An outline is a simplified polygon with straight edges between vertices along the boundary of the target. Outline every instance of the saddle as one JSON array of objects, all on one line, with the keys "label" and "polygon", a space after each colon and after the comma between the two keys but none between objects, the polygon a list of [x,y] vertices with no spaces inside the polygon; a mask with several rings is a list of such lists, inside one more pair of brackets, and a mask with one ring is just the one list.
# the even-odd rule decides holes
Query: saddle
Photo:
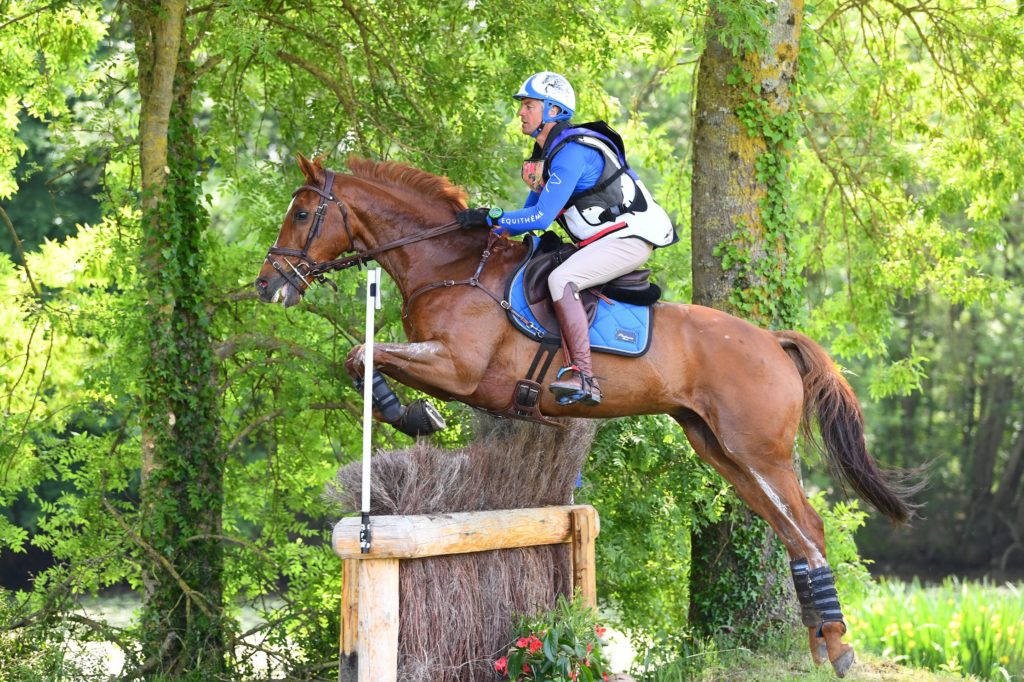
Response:
[{"label": "saddle", "polygon": [[[501,410],[490,411],[493,415],[561,426],[540,413],[539,402],[543,389],[540,383],[561,347],[561,341],[547,283],[548,275],[578,249],[575,245],[562,242],[556,234],[546,232],[541,238],[528,237],[529,253],[508,282],[504,306],[507,310],[511,324],[539,344],[525,377],[517,381],[509,404]],[[661,288],[649,281],[650,269],[633,272],[602,285],[579,292],[590,324],[591,350],[636,358],[646,353],[650,342],[651,306],[661,297]]]},{"label": "saddle", "polygon": [[[558,323],[553,310],[547,280],[550,273],[579,249],[575,244],[563,242],[555,233],[545,232],[540,239],[534,254],[525,267],[522,282],[526,302],[535,318],[545,329],[558,330]],[[641,269],[619,277],[604,284],[579,292],[589,323],[593,323],[599,301],[604,298],[641,306],[649,306],[658,301],[662,293],[659,286],[649,281],[651,270]]]}]

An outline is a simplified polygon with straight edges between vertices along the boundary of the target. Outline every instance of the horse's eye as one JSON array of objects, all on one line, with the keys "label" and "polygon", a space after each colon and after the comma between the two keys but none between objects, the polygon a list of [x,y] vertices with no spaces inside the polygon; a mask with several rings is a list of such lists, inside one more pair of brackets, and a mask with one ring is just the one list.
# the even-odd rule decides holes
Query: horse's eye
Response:
[{"label": "horse's eye", "polygon": [[307,211],[297,211],[295,214],[295,219],[299,220],[303,220],[307,218],[309,214],[308,213]]}]

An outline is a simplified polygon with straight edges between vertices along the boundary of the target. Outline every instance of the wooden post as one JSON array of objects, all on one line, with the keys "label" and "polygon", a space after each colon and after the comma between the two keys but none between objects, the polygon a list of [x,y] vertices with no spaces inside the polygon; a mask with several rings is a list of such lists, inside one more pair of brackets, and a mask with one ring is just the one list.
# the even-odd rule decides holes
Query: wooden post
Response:
[{"label": "wooden post", "polygon": [[555,544],[571,543],[574,589],[579,588],[585,603],[596,608],[595,538],[599,533],[599,518],[595,509],[587,505],[407,516],[375,516],[372,521],[372,546],[369,554],[362,554],[359,545],[360,518],[345,518],[335,526],[332,543],[336,553],[343,559],[343,575],[339,681],[344,682],[393,682],[397,681],[399,620],[399,560],[405,559]]},{"label": "wooden post", "polygon": [[367,559],[357,562],[358,582],[360,593],[358,601],[358,679],[362,682],[396,682],[398,670],[399,606],[399,559]]},{"label": "wooden post", "polygon": [[570,513],[572,534],[572,565],[574,590],[579,589],[584,604],[593,608],[597,608],[595,543],[597,519],[596,511],[591,507],[574,508]]},{"label": "wooden post", "polygon": [[340,626],[340,659],[339,682],[355,682],[358,678],[357,635],[358,613],[358,568],[356,560],[347,558],[342,560],[342,583]]}]

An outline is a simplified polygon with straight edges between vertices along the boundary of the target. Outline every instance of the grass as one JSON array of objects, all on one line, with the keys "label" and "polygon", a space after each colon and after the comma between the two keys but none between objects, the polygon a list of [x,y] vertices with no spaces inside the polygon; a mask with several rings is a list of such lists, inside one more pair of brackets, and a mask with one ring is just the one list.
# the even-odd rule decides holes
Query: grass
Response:
[{"label": "grass", "polygon": [[861,603],[852,605],[848,619],[854,644],[861,651],[870,650],[889,659],[919,668],[969,674],[985,680],[1024,681],[1024,590],[1019,586],[998,586],[985,582],[970,582],[948,579],[940,585],[923,587],[920,583],[883,580]]},{"label": "grass", "polygon": [[[671,664],[645,674],[634,670],[633,675],[638,682],[708,682],[712,681],[763,682],[767,680],[774,682],[834,682],[836,678],[829,664],[817,668],[812,661],[801,630],[788,633],[780,633],[756,651],[730,646],[726,639],[703,646]],[[955,680],[976,679],[949,672],[934,672],[904,666],[879,656],[858,650],[856,663],[843,680],[857,682],[951,682]]]},{"label": "grass", "polygon": [[[1024,585],[994,585],[988,582],[967,582],[950,578],[940,585],[922,586],[918,581],[904,582],[886,579],[874,584],[863,597],[845,605],[849,632],[845,639],[856,648],[857,662],[845,679],[859,681],[936,682],[967,679],[1024,682]],[[836,680],[830,666],[815,667],[811,660],[802,629],[776,634],[755,651],[736,646],[726,636],[710,642],[691,646],[668,664],[644,667],[636,662],[631,673],[638,682],[679,682],[733,680],[740,682],[827,681]]]}]

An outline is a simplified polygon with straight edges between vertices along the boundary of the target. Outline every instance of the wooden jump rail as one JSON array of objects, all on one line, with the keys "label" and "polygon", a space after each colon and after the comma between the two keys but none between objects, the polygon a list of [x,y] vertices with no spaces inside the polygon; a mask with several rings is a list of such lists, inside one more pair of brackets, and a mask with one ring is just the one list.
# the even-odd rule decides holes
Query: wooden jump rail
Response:
[{"label": "wooden jump rail", "polygon": [[361,555],[359,542],[360,518],[345,518],[334,527],[332,543],[335,551],[343,560],[343,580],[341,614],[341,680],[356,673],[358,682],[392,682],[397,681],[399,621],[399,561],[406,559],[556,544],[571,543],[573,586],[579,589],[586,604],[596,607],[595,541],[599,531],[599,519],[596,510],[588,504],[521,509],[410,516],[373,516],[370,553]]}]

